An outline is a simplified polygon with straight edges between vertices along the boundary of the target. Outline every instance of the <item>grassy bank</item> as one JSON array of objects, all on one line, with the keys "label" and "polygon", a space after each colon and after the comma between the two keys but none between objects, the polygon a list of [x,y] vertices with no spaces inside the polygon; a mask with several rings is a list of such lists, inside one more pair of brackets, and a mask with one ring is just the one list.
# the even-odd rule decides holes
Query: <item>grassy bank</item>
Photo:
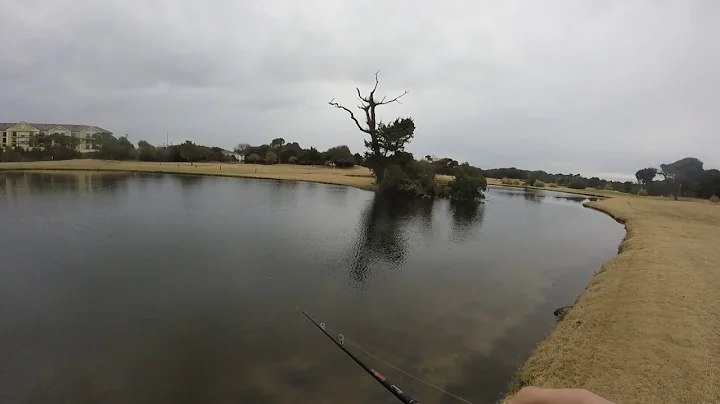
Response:
[{"label": "grassy bank", "polygon": [[582,293],[575,306],[539,346],[518,373],[513,387],[514,391],[526,385],[546,387],[580,387],[589,389],[617,403],[720,403],[720,372],[716,371],[720,360],[720,276],[720,250],[717,246],[720,239],[720,205],[701,201],[673,201],[638,197],[632,198],[620,197],[592,203],[591,207],[605,212],[625,223],[628,232],[617,256],[607,262]]},{"label": "grassy bank", "polygon": [[304,181],[351,186],[369,190],[374,190],[372,174],[366,167],[356,167],[349,169],[336,169],[324,166],[274,165],[229,164],[225,163],[199,163],[191,165],[187,163],[119,161],[89,160],[66,160],[60,161],[6,163],[0,163],[0,170],[77,170],[100,171],[119,171],[186,174],[197,175],[207,175]]},{"label": "grassy bank", "polygon": [[584,195],[601,197],[605,198],[609,197],[626,196],[636,196],[615,191],[594,189],[593,188],[589,188],[581,190],[560,186],[556,187],[537,187],[531,186],[527,187],[523,185],[518,185],[502,184],[501,179],[491,178],[487,178],[488,185],[502,186],[507,187],[536,189],[540,190],[561,192]]}]

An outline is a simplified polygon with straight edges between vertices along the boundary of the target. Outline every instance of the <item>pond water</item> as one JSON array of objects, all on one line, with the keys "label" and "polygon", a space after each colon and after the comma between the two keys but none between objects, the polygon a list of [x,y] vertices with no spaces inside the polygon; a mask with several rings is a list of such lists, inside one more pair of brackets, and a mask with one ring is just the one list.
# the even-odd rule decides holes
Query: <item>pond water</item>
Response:
[{"label": "pond water", "polygon": [[[586,197],[550,192],[491,188],[483,205],[456,205],[444,200],[393,201],[359,189],[311,183],[212,177],[117,173],[4,173],[0,173],[0,398],[2,403],[364,403],[395,403],[395,399],[300,314],[298,306],[382,360],[477,404],[494,402],[503,393],[514,372],[554,324],[553,309],[572,303],[604,261],[614,256],[624,235],[623,227],[605,215],[581,206]],[[455,399],[409,377],[349,346],[359,357],[422,402],[459,403]]]}]

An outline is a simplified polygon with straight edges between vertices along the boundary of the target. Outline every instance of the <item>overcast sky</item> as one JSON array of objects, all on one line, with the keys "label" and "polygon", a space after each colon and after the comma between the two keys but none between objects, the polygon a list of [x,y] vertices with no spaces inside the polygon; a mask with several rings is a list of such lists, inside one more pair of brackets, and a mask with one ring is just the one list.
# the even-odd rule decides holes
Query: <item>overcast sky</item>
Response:
[{"label": "overcast sky", "polygon": [[361,153],[363,137],[344,112],[326,105],[333,97],[350,107],[356,106],[355,86],[370,89],[375,71],[380,70],[380,94],[396,95],[409,89],[401,104],[385,106],[380,113],[384,120],[411,115],[418,126],[409,152],[447,156],[485,168],[507,166],[619,178],[643,167],[695,155],[709,167],[720,167],[720,0],[555,1],[287,0],[248,1],[230,0],[97,1],[93,0],[5,0],[0,2],[0,121],[93,124],[132,139],[163,143],[167,131],[174,144],[186,140],[229,148],[240,142],[259,144],[278,137],[323,149],[342,143]]}]

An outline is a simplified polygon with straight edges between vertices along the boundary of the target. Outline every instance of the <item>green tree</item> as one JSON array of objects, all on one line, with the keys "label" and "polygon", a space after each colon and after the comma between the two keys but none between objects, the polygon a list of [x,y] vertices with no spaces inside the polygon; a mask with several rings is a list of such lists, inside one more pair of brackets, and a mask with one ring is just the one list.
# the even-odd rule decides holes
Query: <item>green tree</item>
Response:
[{"label": "green tree", "polygon": [[601,189],[604,184],[603,180],[602,180],[598,177],[592,177],[588,179],[587,183],[589,187],[596,189]]},{"label": "green tree", "polygon": [[156,147],[152,145],[148,142],[144,140],[138,141],[138,150],[137,155],[139,160],[144,161],[158,161],[158,155]]},{"label": "green tree", "polygon": [[[112,134],[106,133],[97,133],[92,136],[91,140],[93,147],[96,151],[96,157],[104,159],[121,160],[135,159],[135,147],[128,139],[128,135],[127,134],[119,138],[114,137]],[[73,138],[75,137],[62,136],[68,138]]]},{"label": "green tree", "polygon": [[260,159],[259,155],[257,154],[251,154],[245,158],[245,161],[249,163],[257,163]]},{"label": "green tree", "polygon": [[376,142],[366,140],[364,143],[368,150],[365,154],[365,165],[375,173],[376,181],[382,181],[378,176],[379,172],[381,177],[389,165],[397,163],[398,158],[403,159],[406,145],[414,135],[415,126],[412,118],[399,118],[389,124],[379,123],[376,132]]},{"label": "green tree", "polygon": [[359,153],[355,153],[353,156],[354,161],[355,165],[363,165],[364,161],[363,156]]},{"label": "green tree", "polygon": [[278,154],[279,161],[283,163],[287,163],[291,157],[299,158],[303,151],[299,144],[296,142],[288,143],[283,146]]},{"label": "green tree", "polygon": [[301,161],[307,164],[320,164],[324,161],[322,160],[323,156],[316,148],[312,147],[305,151],[300,157]]},{"label": "green tree", "polygon": [[704,198],[709,198],[714,195],[716,196],[720,195],[720,171],[716,169],[711,169],[705,171],[700,181],[699,186],[698,196]]},{"label": "green tree", "polygon": [[526,176],[525,181],[525,185],[527,186],[531,186],[538,180],[538,176],[536,172],[532,171],[529,171]]},{"label": "green tree", "polygon": [[269,164],[274,164],[277,159],[277,154],[271,151],[270,151],[266,153],[265,158],[265,162]]},{"label": "green tree", "polygon": [[458,200],[478,200],[484,197],[483,191],[487,189],[487,182],[480,169],[472,166],[467,163],[463,164],[455,168],[454,172],[455,178],[448,183],[450,198]]},{"label": "green tree", "polygon": [[[383,181],[385,170],[391,163],[387,158],[385,151],[389,147],[393,147],[392,142],[393,139],[387,131],[383,135],[379,129],[383,127],[379,122],[376,113],[376,108],[380,106],[396,102],[407,93],[407,91],[396,97],[389,99],[386,96],[379,100],[375,96],[378,84],[378,72],[375,73],[375,84],[373,88],[367,96],[362,96],[359,88],[356,88],[360,103],[359,109],[365,114],[365,126],[361,125],[358,120],[350,109],[333,100],[329,101],[329,105],[347,112],[352,120],[360,131],[369,135],[371,140],[365,142],[366,146],[369,150],[366,156],[366,163],[368,167],[372,169],[376,179],[376,183],[379,184]],[[400,125],[391,125],[396,126],[392,135],[400,135]],[[412,125],[411,137],[414,130],[414,123]],[[404,147],[404,141],[400,148]],[[412,123],[411,118],[407,118]]]},{"label": "green tree", "polygon": [[274,148],[279,148],[283,146],[286,143],[284,139],[282,138],[276,138],[272,140],[270,145]]},{"label": "green tree", "polygon": [[688,157],[669,164],[661,164],[661,169],[659,174],[664,177],[664,180],[670,189],[673,196],[677,200],[678,196],[685,196],[685,192],[693,193],[697,191],[699,183],[702,179],[704,173],[703,162],[696,158],[692,157]]},{"label": "green tree", "polygon": [[651,183],[658,174],[657,168],[652,167],[648,167],[639,170],[634,174],[639,183],[646,187]]},{"label": "green tree", "polygon": [[567,186],[568,188],[582,190],[587,188],[587,183],[585,179],[581,177],[578,176],[570,180],[570,181]]},{"label": "green tree", "polygon": [[240,155],[245,155],[245,150],[246,150],[251,147],[251,145],[247,143],[240,143],[234,148],[234,152]]},{"label": "green tree", "polygon": [[324,157],[326,161],[331,161],[337,163],[350,163],[354,164],[354,158],[348,146],[344,145],[339,145],[341,146],[336,146],[329,149],[324,153]]},{"label": "green tree", "polygon": [[[436,167],[437,173],[445,175],[453,175],[453,169],[459,165],[458,161],[450,158],[443,158],[435,160],[431,156],[432,164]],[[426,158],[430,156],[426,156]]]}]

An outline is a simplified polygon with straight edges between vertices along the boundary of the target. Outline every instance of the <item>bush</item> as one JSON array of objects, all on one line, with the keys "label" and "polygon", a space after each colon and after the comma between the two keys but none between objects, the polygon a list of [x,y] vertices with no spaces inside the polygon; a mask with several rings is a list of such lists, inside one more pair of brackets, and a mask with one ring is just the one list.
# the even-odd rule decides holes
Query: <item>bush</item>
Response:
[{"label": "bush", "polygon": [[296,156],[290,156],[288,159],[288,163],[291,164],[297,164],[299,162],[299,158]]},{"label": "bush", "polygon": [[458,173],[453,180],[448,183],[449,192],[452,199],[459,200],[475,200],[482,199],[484,196],[482,191],[486,189],[487,185],[485,177],[478,175],[469,175],[465,173]]},{"label": "bush", "polygon": [[720,197],[716,196],[718,195],[714,195],[710,198],[710,202],[717,203],[719,203],[720,201]]},{"label": "bush", "polygon": [[558,184],[554,183],[550,183],[549,186],[551,188],[558,188]]},{"label": "bush", "polygon": [[512,181],[512,185],[520,186],[521,185],[521,181],[518,179],[513,179]]},{"label": "bush", "polygon": [[265,160],[266,164],[274,164],[274,163],[277,159],[277,154],[271,151],[270,151],[266,153]]},{"label": "bush", "polygon": [[568,185],[568,188],[574,189],[583,190],[587,188],[587,184],[586,183],[583,179],[579,178],[573,178]]},{"label": "bush", "polygon": [[506,178],[502,178],[501,183],[507,185],[511,185],[513,184],[513,180],[509,178],[505,177]]},{"label": "bush", "polygon": [[543,181],[537,180],[536,179],[532,186],[539,187],[545,187],[546,185]]},{"label": "bush", "polygon": [[604,185],[604,190],[606,190],[613,191],[614,189],[611,183],[606,183],[605,187]]},{"label": "bush", "polygon": [[253,153],[246,157],[245,161],[249,163],[255,163],[259,161],[260,159],[260,157],[256,154]]},{"label": "bush", "polygon": [[648,196],[648,194],[647,190],[643,189],[640,189],[637,193],[638,196]]}]

